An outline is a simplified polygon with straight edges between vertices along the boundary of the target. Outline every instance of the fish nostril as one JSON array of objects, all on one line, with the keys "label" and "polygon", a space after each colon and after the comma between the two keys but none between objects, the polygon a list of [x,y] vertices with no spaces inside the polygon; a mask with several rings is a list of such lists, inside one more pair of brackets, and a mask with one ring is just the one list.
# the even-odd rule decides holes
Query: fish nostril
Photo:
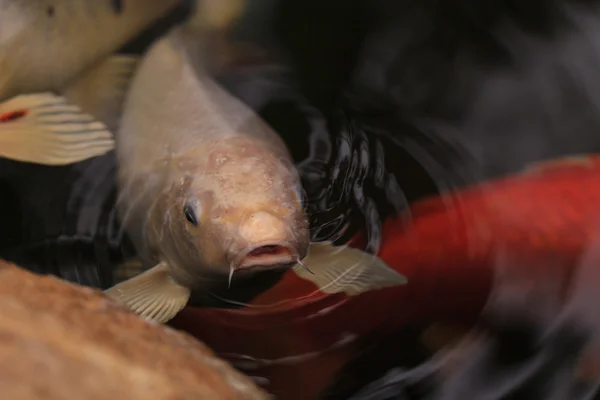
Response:
[{"label": "fish nostril", "polygon": [[262,211],[258,211],[250,215],[240,224],[239,231],[241,238],[248,243],[271,243],[278,242],[285,239],[287,226],[280,218],[268,212]]}]

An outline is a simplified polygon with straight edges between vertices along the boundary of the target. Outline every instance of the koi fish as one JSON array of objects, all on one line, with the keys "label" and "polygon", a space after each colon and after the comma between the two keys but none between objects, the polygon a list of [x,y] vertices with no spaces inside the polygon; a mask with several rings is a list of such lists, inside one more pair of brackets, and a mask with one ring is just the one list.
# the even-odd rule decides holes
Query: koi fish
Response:
[{"label": "koi fish", "polygon": [[[446,320],[468,330],[487,312],[518,312],[548,321],[559,317],[588,332],[595,333],[598,319],[591,292],[578,290],[587,281],[578,276],[586,272],[588,286],[593,286],[600,257],[599,251],[589,251],[600,231],[600,156],[590,156],[540,163],[522,173],[416,202],[410,207],[411,224],[407,227],[404,216],[390,218],[383,223],[381,251],[377,254],[388,266],[406,275],[409,285],[391,287],[350,296],[342,293],[328,294],[289,271],[275,287],[258,296],[242,309],[185,308],[170,324],[197,337],[242,370],[265,381],[269,391],[285,399],[317,398],[343,372],[343,368],[365,345],[361,338],[383,338],[411,324],[424,323],[434,325]],[[597,341],[592,340],[588,349],[582,353],[580,371],[598,377]],[[357,237],[351,244],[361,249],[364,243],[363,237]]]},{"label": "koi fish", "polygon": [[[220,3],[219,7],[200,7],[203,23],[194,22],[177,28],[153,45],[142,60],[130,87],[116,139],[119,195],[118,205],[121,223],[136,247],[145,272],[107,289],[106,293],[145,318],[159,322],[167,322],[186,305],[193,289],[202,290],[213,282],[256,271],[292,267],[297,275],[314,283],[327,293],[345,292],[352,294],[407,282],[401,274],[390,269],[376,257],[349,247],[337,247],[328,242],[309,243],[308,221],[303,205],[302,190],[298,174],[285,144],[257,114],[214,82],[208,71],[214,64],[212,36],[223,26],[223,21],[236,17],[220,0],[213,0]],[[225,11],[228,16],[220,18]]]},{"label": "koi fish", "polygon": [[111,133],[116,127],[127,86],[138,62],[137,57],[126,55],[109,55],[178,4],[181,0],[96,0],[92,1],[70,0],[0,0],[0,128],[0,156],[14,160],[50,165],[65,165],[104,154],[114,148],[114,141]]}]

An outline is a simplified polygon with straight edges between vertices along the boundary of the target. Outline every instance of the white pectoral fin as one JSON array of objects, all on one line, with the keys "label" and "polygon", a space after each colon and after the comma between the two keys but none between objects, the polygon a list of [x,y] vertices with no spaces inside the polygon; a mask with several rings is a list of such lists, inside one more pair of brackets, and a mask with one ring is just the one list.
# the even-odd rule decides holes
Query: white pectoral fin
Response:
[{"label": "white pectoral fin", "polygon": [[67,165],[105,154],[114,149],[114,140],[112,135],[105,125],[90,115],[85,113],[77,106],[71,104],[63,97],[48,92],[16,96],[0,104],[0,156],[18,161],[50,165]]},{"label": "white pectoral fin", "polygon": [[72,103],[78,105],[81,109],[97,118],[105,124],[110,131],[115,132],[120,120],[125,98],[139,62],[139,57],[127,55],[115,55],[108,58],[81,76],[64,92],[64,96]]},{"label": "white pectoral fin", "polygon": [[306,268],[298,263],[293,269],[298,276],[312,282],[323,292],[331,294],[336,293],[344,293],[350,297],[367,291],[406,284],[408,280],[402,275],[388,266],[378,257],[362,251],[358,249],[345,246],[335,246],[330,242],[315,242],[310,244],[309,251],[303,262]]},{"label": "white pectoral fin", "polygon": [[181,285],[174,281],[166,264],[161,263],[135,277],[120,283],[106,290],[105,293],[112,298],[125,305],[135,313],[146,319],[161,323],[165,323],[171,319],[186,306],[191,293],[190,289]]}]

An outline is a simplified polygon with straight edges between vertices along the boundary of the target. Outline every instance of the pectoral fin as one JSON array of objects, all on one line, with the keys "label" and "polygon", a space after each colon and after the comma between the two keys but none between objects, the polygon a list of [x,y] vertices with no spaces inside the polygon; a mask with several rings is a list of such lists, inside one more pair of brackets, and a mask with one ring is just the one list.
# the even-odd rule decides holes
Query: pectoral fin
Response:
[{"label": "pectoral fin", "polygon": [[315,242],[310,245],[308,254],[303,261],[305,268],[298,263],[293,269],[298,276],[312,282],[323,292],[331,294],[342,292],[350,296],[377,289],[405,284],[408,279],[388,266],[378,257],[364,252],[358,249],[345,246],[335,246],[330,242]]},{"label": "pectoral fin", "polygon": [[111,132],[115,132],[120,120],[124,102],[131,80],[137,69],[139,58],[135,56],[116,55],[109,58],[77,79],[64,93],[65,97],[71,102],[78,105],[84,111],[94,116],[104,123]]},{"label": "pectoral fin", "polygon": [[30,94],[17,96],[0,104],[0,156],[19,161],[50,165],[65,165],[81,161],[107,153],[114,148],[114,141],[112,135],[103,124],[90,115],[85,113],[78,107],[68,103],[66,98],[49,93]]},{"label": "pectoral fin", "polygon": [[165,323],[171,319],[186,306],[190,296],[190,290],[174,281],[166,264],[162,263],[139,275],[105,290],[107,295],[124,304],[134,312],[144,318],[150,320],[160,323]]}]

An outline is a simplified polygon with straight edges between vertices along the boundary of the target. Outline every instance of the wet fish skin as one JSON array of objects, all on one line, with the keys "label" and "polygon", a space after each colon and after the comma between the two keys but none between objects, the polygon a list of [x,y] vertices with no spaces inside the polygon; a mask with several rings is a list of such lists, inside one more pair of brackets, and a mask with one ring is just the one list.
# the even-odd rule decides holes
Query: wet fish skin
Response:
[{"label": "wet fish skin", "polygon": [[128,94],[116,142],[119,190],[119,213],[123,225],[139,253],[146,271],[107,290],[107,294],[123,303],[142,316],[160,322],[167,322],[186,305],[192,289],[201,289],[209,280],[229,277],[230,284],[235,272],[295,266],[293,271],[327,293],[347,292],[353,295],[369,290],[406,283],[406,279],[376,257],[355,249],[333,246],[330,242],[310,243],[307,215],[304,210],[300,180],[291,156],[280,137],[252,110],[217,84],[211,76],[217,49],[229,48],[221,29],[229,17],[211,15],[210,11],[236,17],[231,8],[222,5],[214,8],[203,8],[204,24],[193,18],[190,25],[177,28],[153,45],[141,62]]},{"label": "wet fish skin", "polygon": [[[180,45],[181,36],[176,32],[156,43],[145,57],[132,84],[117,137],[118,178],[122,201],[120,211],[124,225],[139,248],[158,253],[172,267],[179,280],[189,282],[197,279],[192,271],[211,271],[228,274],[232,261],[231,256],[257,243],[280,243],[289,249],[293,258],[305,258],[309,241],[307,220],[300,197],[301,189],[298,176],[284,143],[252,110],[224,91],[206,74],[200,77]],[[197,226],[187,221],[184,210],[188,206],[198,220]],[[262,219],[255,227],[249,218]]]}]

